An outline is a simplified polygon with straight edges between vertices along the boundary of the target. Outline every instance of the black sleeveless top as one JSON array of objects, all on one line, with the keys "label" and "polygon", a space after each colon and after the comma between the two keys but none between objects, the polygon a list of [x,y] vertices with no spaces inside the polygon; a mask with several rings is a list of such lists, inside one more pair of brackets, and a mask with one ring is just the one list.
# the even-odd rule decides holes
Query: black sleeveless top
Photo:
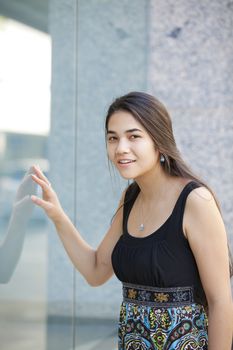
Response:
[{"label": "black sleeveless top", "polygon": [[188,194],[194,189],[201,186],[191,180],[183,189],[177,201],[171,214],[165,222],[153,233],[145,237],[135,237],[129,234],[127,228],[128,216],[140,190],[138,189],[133,195],[130,187],[126,192],[123,213],[123,233],[113,249],[112,256],[112,264],[114,272],[120,281],[133,284],[157,287],[165,288],[187,286],[192,286],[194,289],[195,300],[203,305],[207,305],[205,294],[201,282],[195,259],[188,242],[183,233],[182,223],[185,205]]}]

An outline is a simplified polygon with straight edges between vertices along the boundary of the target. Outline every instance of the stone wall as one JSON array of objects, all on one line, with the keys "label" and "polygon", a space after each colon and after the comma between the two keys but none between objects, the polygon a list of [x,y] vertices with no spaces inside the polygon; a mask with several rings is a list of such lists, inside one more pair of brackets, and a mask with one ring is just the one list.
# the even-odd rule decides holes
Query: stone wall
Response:
[{"label": "stone wall", "polygon": [[148,85],[150,92],[162,100],[168,108],[172,117],[174,125],[174,130],[179,147],[185,159],[195,172],[209,184],[215,192],[220,202],[230,241],[233,249],[233,232],[232,228],[233,214],[233,149],[232,145],[233,137],[233,85],[230,78],[233,74],[232,56],[233,52],[233,2],[228,0],[199,2],[191,1],[159,1],[150,1],[148,72]]}]

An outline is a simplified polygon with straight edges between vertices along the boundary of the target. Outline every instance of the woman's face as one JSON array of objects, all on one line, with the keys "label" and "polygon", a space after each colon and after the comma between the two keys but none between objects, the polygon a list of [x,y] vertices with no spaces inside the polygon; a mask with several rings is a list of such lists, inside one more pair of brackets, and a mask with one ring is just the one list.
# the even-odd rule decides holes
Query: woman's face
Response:
[{"label": "woman's face", "polygon": [[126,179],[136,179],[155,170],[156,167],[159,163],[159,151],[155,149],[153,141],[145,129],[132,115],[132,114],[126,111],[116,111],[110,118],[108,123],[107,138],[107,148],[108,156],[118,170],[121,176]]}]

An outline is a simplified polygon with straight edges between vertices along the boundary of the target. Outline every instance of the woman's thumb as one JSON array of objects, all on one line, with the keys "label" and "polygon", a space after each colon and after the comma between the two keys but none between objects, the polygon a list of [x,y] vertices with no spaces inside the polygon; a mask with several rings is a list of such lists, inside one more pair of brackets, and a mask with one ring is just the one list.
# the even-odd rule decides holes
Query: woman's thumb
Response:
[{"label": "woman's thumb", "polygon": [[34,203],[43,208],[43,209],[47,211],[47,210],[51,209],[52,205],[52,204],[46,201],[41,198],[38,197],[34,195],[31,195],[31,199],[33,202]]}]

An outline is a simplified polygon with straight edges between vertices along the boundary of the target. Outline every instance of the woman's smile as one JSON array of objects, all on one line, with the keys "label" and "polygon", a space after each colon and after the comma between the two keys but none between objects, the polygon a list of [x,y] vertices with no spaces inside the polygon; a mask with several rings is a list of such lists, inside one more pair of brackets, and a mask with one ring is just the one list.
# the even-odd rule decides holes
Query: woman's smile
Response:
[{"label": "woman's smile", "polygon": [[118,166],[122,167],[126,167],[131,165],[136,162],[136,160],[125,158],[123,159],[121,159],[117,161],[118,165]]}]

